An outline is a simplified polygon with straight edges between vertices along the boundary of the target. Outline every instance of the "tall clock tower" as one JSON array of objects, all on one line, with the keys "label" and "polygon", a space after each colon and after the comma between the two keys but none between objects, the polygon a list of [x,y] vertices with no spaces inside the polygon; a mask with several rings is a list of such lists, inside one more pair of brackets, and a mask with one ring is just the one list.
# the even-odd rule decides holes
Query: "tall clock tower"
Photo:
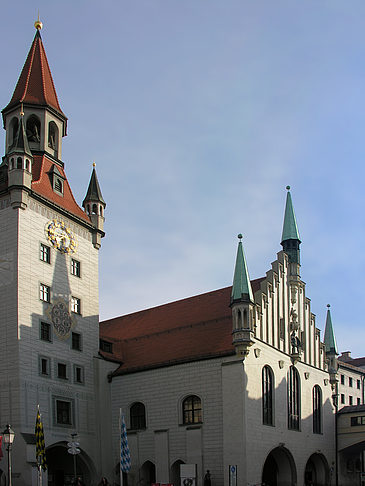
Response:
[{"label": "tall clock tower", "polygon": [[[59,103],[40,33],[42,24],[37,20],[35,36],[10,102],[2,111],[4,128],[6,132],[5,152],[0,169],[0,318],[1,333],[0,426],[10,423],[16,435],[13,447],[13,484],[20,485],[36,484],[35,449],[34,428],[37,408],[39,404],[45,431],[48,465],[48,484],[56,486],[70,483],[73,472],[72,457],[66,452],[71,433],[77,433],[81,451],[77,458],[78,472],[88,484],[99,474],[97,458],[99,454],[93,361],[99,350],[98,267],[98,256],[103,230],[105,206],[94,167],[84,202],[85,211],[75,202],[66,174],[62,154],[62,141],[67,132],[67,119]],[[6,470],[6,457],[0,467]]]}]

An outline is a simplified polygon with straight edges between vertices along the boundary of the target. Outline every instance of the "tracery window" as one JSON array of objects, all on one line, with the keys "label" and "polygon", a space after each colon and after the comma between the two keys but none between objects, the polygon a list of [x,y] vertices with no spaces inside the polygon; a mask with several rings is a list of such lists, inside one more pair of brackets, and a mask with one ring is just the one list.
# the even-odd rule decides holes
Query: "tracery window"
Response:
[{"label": "tracery window", "polygon": [[313,433],[317,434],[321,434],[322,432],[322,393],[321,389],[319,385],[315,385],[313,389]]},{"label": "tracery window", "polygon": [[263,424],[268,425],[274,425],[273,407],[274,389],[274,379],[272,370],[269,366],[265,366],[262,370],[262,404]]},{"label": "tracery window", "polygon": [[146,421],[145,408],[144,404],[140,402],[135,402],[130,408],[130,423],[131,429],[138,430],[147,428],[146,427]]},{"label": "tracery window", "polygon": [[187,424],[202,423],[202,413],[201,400],[198,396],[192,395],[184,399],[183,404],[183,423]]},{"label": "tracery window", "polygon": [[292,430],[300,430],[300,383],[299,374],[295,367],[291,366],[288,372],[288,428]]}]

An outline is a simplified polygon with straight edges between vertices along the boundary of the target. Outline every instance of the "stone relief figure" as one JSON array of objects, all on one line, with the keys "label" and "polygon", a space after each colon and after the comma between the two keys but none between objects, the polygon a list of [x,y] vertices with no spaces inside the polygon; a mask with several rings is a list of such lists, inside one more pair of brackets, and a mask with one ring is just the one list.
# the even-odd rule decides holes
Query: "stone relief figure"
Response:
[{"label": "stone relief figure", "polygon": [[299,354],[301,350],[301,346],[302,347],[300,339],[296,336],[295,332],[294,330],[291,334],[291,338],[292,354]]}]

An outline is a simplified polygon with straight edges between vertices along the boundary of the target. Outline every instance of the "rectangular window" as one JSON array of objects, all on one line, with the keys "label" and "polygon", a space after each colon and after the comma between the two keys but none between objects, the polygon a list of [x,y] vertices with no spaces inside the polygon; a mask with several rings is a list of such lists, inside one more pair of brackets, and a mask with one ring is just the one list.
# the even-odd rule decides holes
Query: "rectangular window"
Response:
[{"label": "rectangular window", "polygon": [[72,349],[76,350],[81,351],[82,347],[81,346],[81,334],[74,332],[72,332]]},{"label": "rectangular window", "polygon": [[341,404],[345,404],[345,395],[343,394],[341,394]]},{"label": "rectangular window", "polygon": [[113,351],[113,347],[112,343],[109,342],[102,339],[101,338],[99,342],[100,348],[100,350],[108,353],[112,353]]},{"label": "rectangular window", "polygon": [[76,365],[74,367],[74,382],[80,384],[84,383],[84,371],[83,367]]},{"label": "rectangular window", "polygon": [[80,262],[74,259],[72,259],[71,262],[71,274],[75,276],[80,277],[81,275],[81,269]]},{"label": "rectangular window", "polygon": [[357,381],[357,389],[360,389],[361,385],[361,383],[359,379]]},{"label": "rectangular window", "polygon": [[357,405],[360,405],[361,404],[361,400],[358,396],[357,398]]},{"label": "rectangular window", "polygon": [[40,246],[40,260],[47,263],[50,263],[50,247],[41,243]]},{"label": "rectangular window", "polygon": [[68,379],[67,372],[67,365],[64,363],[58,363],[57,366],[57,377],[61,379],[66,380]]},{"label": "rectangular window", "polygon": [[353,380],[350,376],[349,378],[349,387],[352,387],[353,385]]},{"label": "rectangular window", "polygon": [[51,326],[49,323],[45,322],[41,322],[40,325],[40,338],[41,340],[51,342]]},{"label": "rectangular window", "polygon": [[41,283],[39,289],[40,300],[46,302],[50,302],[50,287],[46,285]]},{"label": "rectangular window", "polygon": [[343,374],[341,374],[341,383],[343,386],[345,382],[345,378]]},{"label": "rectangular window", "polygon": [[81,314],[81,301],[79,298],[71,296],[71,311],[77,314]]},{"label": "rectangular window", "polygon": [[353,404],[353,397],[351,396],[349,396],[349,405],[352,406]]},{"label": "rectangular window", "polygon": [[60,425],[72,425],[71,403],[72,402],[60,400],[56,400],[56,423]]},{"label": "rectangular window", "polygon": [[365,425],[365,416],[357,416],[355,417],[351,417],[351,426],[358,426]]},{"label": "rectangular window", "polygon": [[40,375],[47,377],[50,377],[50,359],[45,357],[41,357],[43,356],[39,357],[39,371]]}]

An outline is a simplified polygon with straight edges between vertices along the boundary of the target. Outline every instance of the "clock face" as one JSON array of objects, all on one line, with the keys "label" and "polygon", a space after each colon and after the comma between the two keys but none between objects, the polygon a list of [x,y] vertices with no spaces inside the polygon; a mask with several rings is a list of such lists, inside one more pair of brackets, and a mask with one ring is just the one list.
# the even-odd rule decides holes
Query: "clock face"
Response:
[{"label": "clock face", "polygon": [[54,247],[63,253],[70,254],[75,252],[77,247],[77,243],[75,237],[69,228],[61,221],[54,220],[46,224],[46,235],[48,239]]}]

